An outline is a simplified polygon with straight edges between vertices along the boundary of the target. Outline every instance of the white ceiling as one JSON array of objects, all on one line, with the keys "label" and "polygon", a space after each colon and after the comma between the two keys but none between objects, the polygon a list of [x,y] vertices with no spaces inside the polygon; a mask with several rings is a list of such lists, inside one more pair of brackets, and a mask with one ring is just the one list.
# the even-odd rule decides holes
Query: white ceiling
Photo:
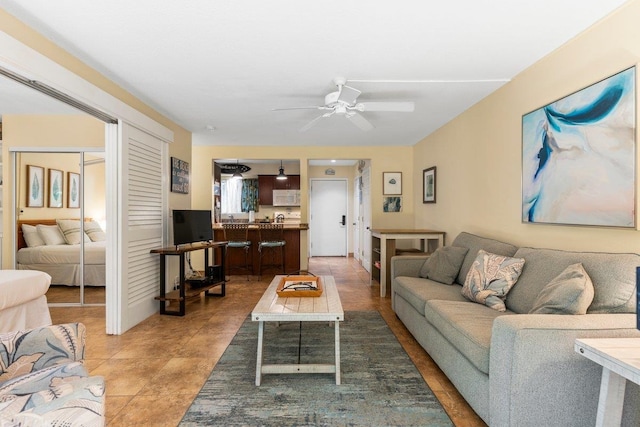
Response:
[{"label": "white ceiling", "polygon": [[[190,131],[196,145],[413,145],[501,86],[510,79],[624,3],[624,0],[542,0],[525,2],[509,0],[452,0],[446,1],[405,0],[325,0],[316,2],[296,0],[189,0],[116,0],[97,2],[82,0],[0,0],[0,6]],[[415,101],[415,113],[363,112],[376,128],[364,133],[343,117],[325,118],[304,134],[297,130],[322,113],[316,110],[270,111],[274,108],[322,105],[326,94],[335,90],[332,80],[339,75],[351,79],[418,80],[422,83],[346,83],[363,91],[358,101]]]}]

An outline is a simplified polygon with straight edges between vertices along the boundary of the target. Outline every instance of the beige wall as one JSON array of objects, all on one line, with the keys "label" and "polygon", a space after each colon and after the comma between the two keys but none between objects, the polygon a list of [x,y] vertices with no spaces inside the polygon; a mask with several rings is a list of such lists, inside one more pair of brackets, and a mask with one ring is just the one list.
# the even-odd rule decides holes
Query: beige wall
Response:
[{"label": "beige wall", "polygon": [[[521,224],[521,125],[522,115],[638,63],[640,56],[640,27],[637,22],[640,15],[640,1],[633,1],[610,17],[568,43],[520,74],[515,79],[415,146],[413,167],[416,172],[414,195],[416,201],[415,226],[447,231],[448,243],[462,230],[500,239],[520,245],[558,248],[562,249],[625,252],[640,252],[640,235],[636,230],[595,227],[530,224]],[[437,166],[437,203],[422,205],[421,200],[421,170],[431,166]]]}]

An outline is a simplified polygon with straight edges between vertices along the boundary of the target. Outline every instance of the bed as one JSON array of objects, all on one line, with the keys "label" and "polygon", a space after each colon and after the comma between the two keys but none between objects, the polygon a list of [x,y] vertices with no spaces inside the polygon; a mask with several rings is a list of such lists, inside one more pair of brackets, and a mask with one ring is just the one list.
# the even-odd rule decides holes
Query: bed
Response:
[{"label": "bed", "polygon": [[[43,219],[45,220],[18,220],[18,245],[16,258],[18,270],[33,270],[45,272],[51,276],[51,285],[79,286],[81,282],[80,255],[80,243],[79,220]],[[106,281],[105,266],[105,249],[106,245],[104,232],[96,222],[89,219],[85,221],[84,254],[84,266],[85,286],[105,286]]]}]

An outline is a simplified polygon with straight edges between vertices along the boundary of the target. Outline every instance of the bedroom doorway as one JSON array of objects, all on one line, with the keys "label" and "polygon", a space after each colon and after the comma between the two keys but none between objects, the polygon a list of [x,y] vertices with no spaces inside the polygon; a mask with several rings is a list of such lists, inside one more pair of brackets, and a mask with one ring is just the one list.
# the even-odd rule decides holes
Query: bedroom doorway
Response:
[{"label": "bedroom doorway", "polygon": [[[50,306],[106,306],[106,262],[105,258],[106,240],[105,163],[104,148],[74,149],[28,149],[12,152],[14,180],[13,197],[16,209],[16,249],[14,261],[15,268],[44,271],[52,277],[52,283],[46,295]],[[96,121],[96,125],[104,128],[104,124]],[[95,120],[82,116],[81,120]],[[101,139],[104,144],[104,132]]]}]

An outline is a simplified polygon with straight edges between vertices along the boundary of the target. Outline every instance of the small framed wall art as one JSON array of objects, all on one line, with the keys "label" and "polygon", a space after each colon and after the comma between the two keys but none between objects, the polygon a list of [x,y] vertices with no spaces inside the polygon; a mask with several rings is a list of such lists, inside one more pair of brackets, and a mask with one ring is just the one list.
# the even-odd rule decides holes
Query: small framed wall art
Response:
[{"label": "small framed wall art", "polygon": [[436,168],[435,166],[423,170],[423,203],[436,203]]},{"label": "small framed wall art", "polygon": [[185,161],[179,159],[175,157],[171,157],[171,192],[185,194],[189,194],[189,163]]},{"label": "small framed wall art", "polygon": [[44,168],[32,165],[27,165],[27,182],[28,186],[27,191],[27,207],[41,208],[44,207]]},{"label": "small framed wall art", "polygon": [[402,172],[383,172],[383,195],[402,195]]},{"label": "small framed wall art", "polygon": [[49,169],[49,177],[48,175],[49,183],[48,206],[50,208],[63,208],[63,171],[54,169]]},{"label": "small framed wall art", "polygon": [[68,172],[68,195],[67,208],[80,208],[80,174],[71,172]]},{"label": "small framed wall art", "polygon": [[383,197],[383,212],[387,213],[392,212],[402,212],[402,197],[396,196],[392,196],[388,197]]}]

